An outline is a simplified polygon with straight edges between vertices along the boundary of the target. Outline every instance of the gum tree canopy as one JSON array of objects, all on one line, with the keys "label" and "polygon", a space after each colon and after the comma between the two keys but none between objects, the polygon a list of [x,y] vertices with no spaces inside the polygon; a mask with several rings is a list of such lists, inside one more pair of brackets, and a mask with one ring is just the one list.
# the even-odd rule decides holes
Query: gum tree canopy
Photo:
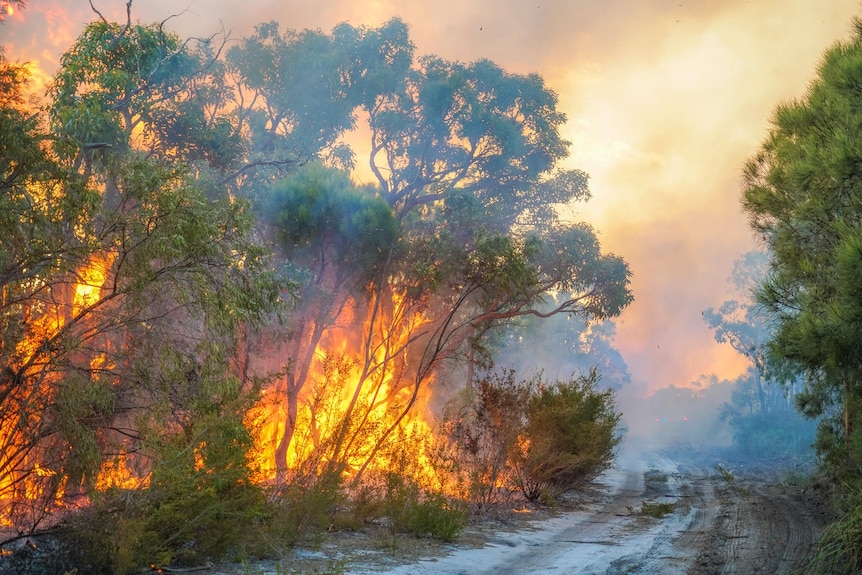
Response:
[{"label": "gum tree canopy", "polygon": [[[491,360],[485,336],[521,315],[579,314],[588,319],[616,316],[631,300],[628,267],[621,258],[603,253],[591,226],[561,222],[556,207],[589,197],[586,173],[559,167],[568,154],[569,143],[559,135],[566,118],[557,108],[557,96],[538,75],[511,74],[487,59],[468,64],[427,56],[416,58],[406,25],[395,18],[376,29],[339,24],[331,33],[280,31],[276,23],[264,24],[228,52],[229,74],[237,85],[239,123],[249,142],[247,164],[237,185],[261,208],[261,218],[273,232],[284,258],[304,270],[306,305],[297,310],[288,346],[292,363],[284,387],[289,405],[277,462],[283,467],[295,420],[296,403],[321,344],[345,309],[361,309],[365,323],[353,331],[362,339],[359,377],[348,412],[355,410],[362,394],[386,373],[399,373],[388,385],[394,394],[402,393],[405,416],[422,386],[447,360],[466,354]],[[373,185],[345,193],[344,179],[323,172],[356,164],[356,153],[343,137],[361,121],[366,121],[371,136],[364,149]],[[379,199],[391,212],[392,221],[378,216],[356,220],[357,211],[327,209],[359,194]],[[364,244],[370,253],[347,262],[344,249],[327,257],[321,249],[344,241],[349,251]],[[297,237],[298,226],[332,230],[315,241]],[[408,370],[395,357],[408,350]],[[351,230],[352,238],[339,238],[340,230]]]}]

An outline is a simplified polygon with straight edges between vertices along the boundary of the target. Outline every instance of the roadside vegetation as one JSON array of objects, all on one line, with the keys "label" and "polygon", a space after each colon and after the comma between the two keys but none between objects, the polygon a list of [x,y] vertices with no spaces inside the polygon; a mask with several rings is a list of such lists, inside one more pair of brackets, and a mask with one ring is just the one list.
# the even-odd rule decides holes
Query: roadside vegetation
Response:
[{"label": "roadside vegetation", "polygon": [[[779,105],[774,114],[771,128],[759,152],[745,165],[743,205],[753,229],[768,249],[764,277],[757,284],[757,303],[770,329],[765,339],[747,348],[759,370],[778,382],[801,414],[817,422],[815,446],[824,471],[841,494],[834,500],[841,516],[825,533],[808,573],[862,574],[862,532],[859,528],[862,506],[862,447],[859,417],[862,400],[860,343],[862,339],[862,236],[859,223],[862,212],[862,189],[859,177],[862,155],[858,143],[862,119],[862,21],[856,19],[850,39],[835,44],[826,53],[807,92],[802,98]],[[743,436],[749,436],[747,419],[738,420]],[[794,440],[792,434],[784,432],[780,448]],[[783,427],[776,425],[770,433],[774,436]],[[765,399],[764,387],[757,394]]]}]

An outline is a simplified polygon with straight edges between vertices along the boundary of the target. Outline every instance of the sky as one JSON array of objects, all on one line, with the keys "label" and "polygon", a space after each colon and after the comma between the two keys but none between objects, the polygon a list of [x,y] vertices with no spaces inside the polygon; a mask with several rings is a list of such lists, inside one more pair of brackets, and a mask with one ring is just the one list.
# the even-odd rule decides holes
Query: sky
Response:
[{"label": "sky", "polygon": [[[397,15],[407,23],[418,52],[466,62],[487,57],[513,73],[538,73],[559,96],[559,107],[569,118],[562,132],[572,143],[572,153],[565,166],[582,169],[590,175],[591,201],[571,207],[567,216],[592,223],[605,249],[623,257],[632,266],[635,301],[617,320],[617,345],[629,365],[634,386],[646,392],[669,386],[695,386],[705,373],[733,379],[747,368],[747,362],[726,345],[716,343],[700,312],[729,298],[728,279],[736,256],[758,247],[740,208],[742,166],[767,136],[770,116],[778,103],[803,96],[827,47],[849,37],[853,16],[862,16],[858,0],[242,0],[134,0],[131,18],[145,23],[170,19],[167,25],[182,36],[208,36],[224,28],[235,40],[250,34],[257,23],[279,20],[282,30],[312,28],[327,31],[340,22],[374,27]],[[12,14],[0,28],[0,40],[10,61],[31,61],[44,79],[56,69],[60,56],[94,15],[87,0],[29,0],[27,8]],[[125,21],[126,0],[91,0],[106,18]]]}]

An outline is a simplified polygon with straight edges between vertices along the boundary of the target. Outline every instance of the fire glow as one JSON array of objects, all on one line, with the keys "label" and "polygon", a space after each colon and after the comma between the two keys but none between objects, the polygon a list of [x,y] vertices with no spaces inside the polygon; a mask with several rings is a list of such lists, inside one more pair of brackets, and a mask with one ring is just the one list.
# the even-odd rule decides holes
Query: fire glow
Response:
[{"label": "fire glow", "polygon": [[[390,294],[391,302],[383,307],[389,312],[381,313],[369,305],[361,322],[355,316],[356,302],[346,306],[314,350],[314,359],[298,401],[299,408],[293,420],[289,417],[282,386],[276,385],[265,390],[258,406],[250,415],[249,424],[258,436],[255,458],[261,482],[284,482],[295,472],[306,471],[310,465],[319,473],[333,463],[340,465],[342,477],[348,481],[367,471],[385,471],[389,463],[380,448],[391,441],[432,437],[432,426],[423,416],[428,400],[428,381],[422,385],[415,399],[406,375],[410,370],[410,340],[428,321],[421,313],[407,314],[403,298]],[[280,477],[275,454],[288,426],[292,427],[290,443],[285,456],[286,477]],[[422,453],[418,453],[414,480],[430,472],[430,466]],[[410,411],[414,416],[402,418],[404,410]]]},{"label": "fire glow", "polygon": [[[86,309],[99,303],[102,289],[107,279],[112,259],[109,255],[95,254],[77,274],[69,304],[60,299],[45,298],[40,303],[29,306],[25,321],[29,331],[16,347],[12,365],[16,370],[33,375],[40,389],[39,393],[51,398],[54,380],[58,376],[49,372],[42,374],[38,373],[44,360],[40,357],[68,324],[78,320]],[[17,499],[33,503],[43,501],[45,485],[51,483],[59,474],[57,470],[46,467],[44,463],[39,461],[40,454],[36,451],[21,453],[0,455],[0,468],[13,471],[3,474],[4,481],[0,486],[0,503],[6,504]],[[95,485],[101,489],[116,485],[130,487],[129,479],[131,475],[125,467],[125,460],[120,457],[120,461],[106,461]],[[15,440],[15,435],[20,433],[15,418],[5,418],[0,429],[0,437],[5,445],[22,444]],[[66,476],[61,476],[59,485],[54,488],[53,502],[47,502],[48,506],[61,507],[65,506]],[[104,353],[96,352],[90,357],[90,366],[95,374],[107,362]],[[3,517],[0,525],[12,526],[11,519]],[[58,287],[57,292],[64,293],[63,289]]]}]

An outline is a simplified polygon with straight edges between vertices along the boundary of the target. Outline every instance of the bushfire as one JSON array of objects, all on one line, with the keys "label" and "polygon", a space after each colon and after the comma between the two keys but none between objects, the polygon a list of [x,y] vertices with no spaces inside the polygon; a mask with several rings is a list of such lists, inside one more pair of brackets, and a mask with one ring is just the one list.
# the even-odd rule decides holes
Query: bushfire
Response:
[{"label": "bushfire", "polygon": [[[258,439],[255,455],[260,482],[286,482],[292,474],[313,469],[319,472],[335,467],[346,480],[357,479],[367,471],[384,471],[395,463],[391,457],[408,442],[413,442],[409,449],[418,450],[413,471],[417,480],[433,475],[420,444],[433,436],[433,426],[428,415],[429,381],[423,381],[421,386],[410,380],[416,376],[411,366],[411,343],[430,322],[421,312],[409,312],[407,303],[396,292],[378,295],[389,299],[383,306],[367,306],[364,317],[357,317],[358,301],[351,301],[315,347],[308,375],[300,391],[296,413],[290,415],[282,384],[264,390],[260,403],[250,416],[249,425],[256,430]],[[277,461],[277,451],[287,432],[291,439],[283,462]]]},{"label": "bushfire", "polygon": [[[392,470],[439,489],[445,485],[429,463],[426,449],[434,433],[428,414],[428,379],[419,384],[410,359],[411,343],[422,334],[430,321],[419,311],[411,311],[404,298],[393,291],[378,296],[389,300],[367,308],[365,317],[358,317],[359,302],[351,301],[317,344],[308,375],[298,397],[298,410],[290,417],[283,387],[277,382],[263,389],[259,403],[249,411],[246,421],[257,439],[251,453],[257,483],[279,486],[298,474],[336,472],[346,481],[358,480],[362,474]],[[30,313],[28,334],[16,347],[17,368],[32,363],[37,370],[40,351],[70,323],[76,321],[93,307],[101,305],[104,285],[112,276],[113,258],[109,255],[96,255],[74,275],[77,279],[67,304],[59,299]],[[40,453],[35,450],[16,460],[9,454],[2,456],[2,469],[15,468],[13,473],[4,473],[0,493],[5,509],[18,504],[14,499],[57,509],[69,504],[63,470],[47,468],[39,461]],[[148,473],[138,460],[133,465],[128,453],[123,452],[104,460],[93,484],[96,490],[146,488],[149,483]],[[106,352],[90,349],[91,378],[112,367]],[[275,455],[288,427],[292,436],[284,461],[279,463]],[[17,432],[14,420],[3,419],[4,444],[15,444],[8,436]],[[53,484],[53,501],[45,501],[43,491],[51,484],[44,481],[51,477],[61,481],[59,488]],[[76,507],[87,500],[79,488],[71,490]],[[53,383],[48,377],[42,384],[48,394]],[[11,518],[0,518],[4,526],[12,526]],[[196,468],[204,464],[196,451]],[[409,458],[402,457],[405,448],[414,454]]]}]

